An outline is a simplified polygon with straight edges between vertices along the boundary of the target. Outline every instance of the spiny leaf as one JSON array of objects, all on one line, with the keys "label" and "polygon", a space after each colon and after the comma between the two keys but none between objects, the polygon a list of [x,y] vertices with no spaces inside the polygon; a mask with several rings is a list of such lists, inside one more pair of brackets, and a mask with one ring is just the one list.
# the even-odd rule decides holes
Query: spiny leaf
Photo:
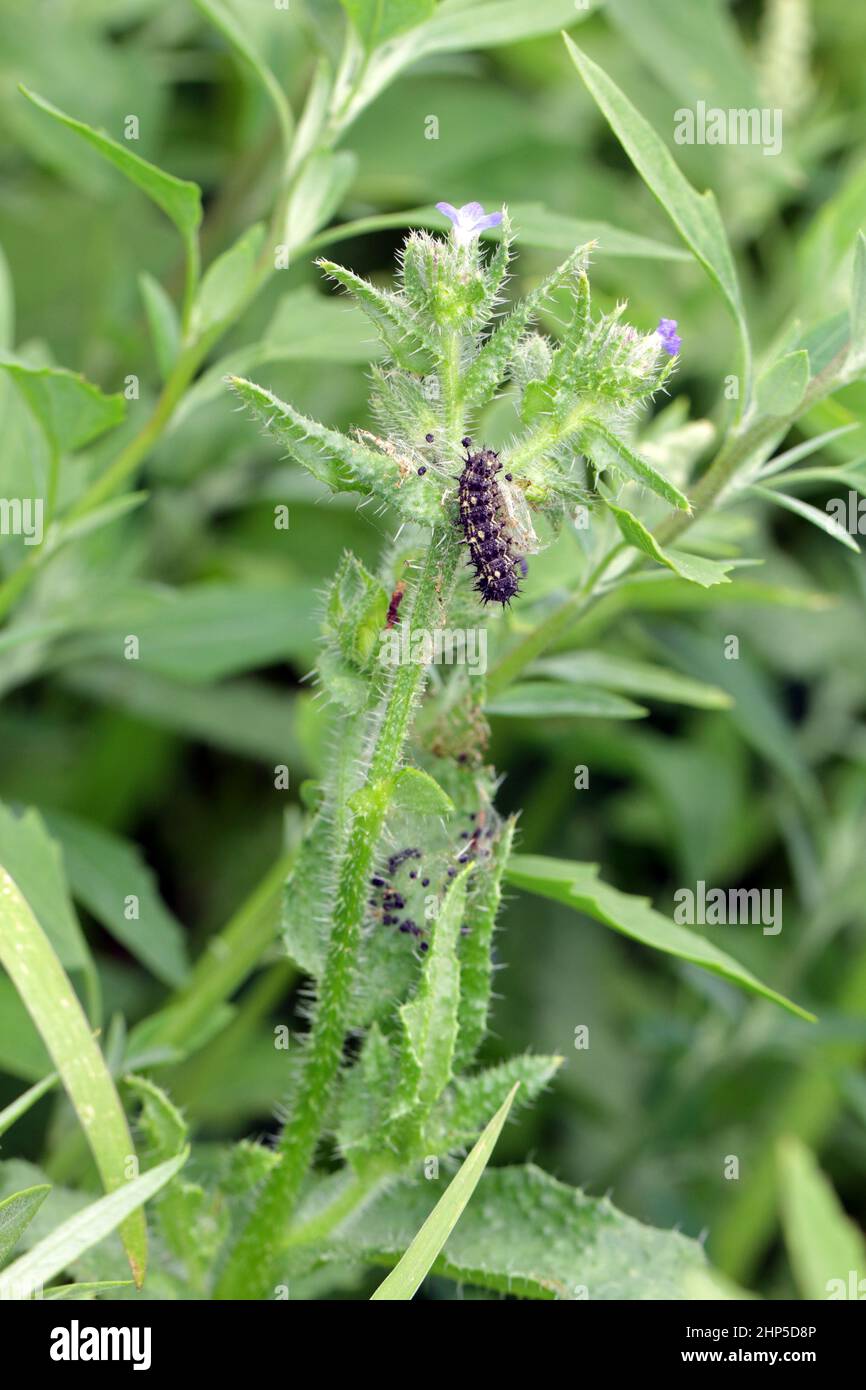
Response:
[{"label": "spiny leaf", "polygon": [[508,372],[509,365],[520,341],[549,295],[569,282],[574,275],[583,269],[587,261],[590,247],[584,245],[574,250],[569,257],[536,288],[525,297],[491,333],[465,375],[461,390],[461,400],[466,411],[476,410],[492,396]]},{"label": "spiny leaf", "polygon": [[460,991],[460,970],[457,947],[466,898],[467,879],[473,865],[467,865],[451,884],[440,907],[420,985],[414,998],[399,1010],[403,1031],[400,1071],[393,1116],[400,1143],[409,1146],[415,1141],[426,1116],[451,1077],[457,1032]]},{"label": "spiny leaf", "polygon": [[478,863],[469,887],[464,918],[466,929],[459,942],[461,985],[458,1019],[458,1035],[455,1056],[455,1069],[466,1067],[474,1057],[487,1031],[493,975],[492,954],[493,935],[500,906],[502,877],[511,851],[517,818],[511,816],[500,829],[493,844],[493,853],[489,859]]},{"label": "spiny leaf", "polygon": [[399,365],[417,370],[416,354],[424,347],[435,352],[438,345],[426,334],[420,320],[397,294],[379,288],[344,267],[325,259],[319,259],[316,263],[328,276],[349,291],[374,324]]},{"label": "spiny leaf", "polygon": [[365,1161],[372,1155],[380,1155],[384,1146],[383,1132],[389,1118],[391,1093],[396,1077],[396,1068],[389,1044],[375,1021],[368,1030],[358,1061],[343,1076],[336,1134],[342,1153],[356,1169],[363,1169]]},{"label": "spiny leaf", "polygon": [[[649,1228],[617,1210],[607,1198],[593,1198],[531,1166],[488,1169],[482,1177],[476,1194],[430,1270],[463,1283],[534,1299],[587,1300],[690,1299],[689,1277],[708,1268],[701,1245],[675,1232]],[[389,1263],[430,1205],[438,1188],[426,1181],[396,1188],[362,1215],[340,1255],[345,1259],[350,1251],[382,1263]]]},{"label": "spiny leaf", "polygon": [[515,1085],[519,1085],[520,1103],[529,1104],[548,1085],[563,1061],[560,1056],[534,1056],[529,1054],[514,1057],[496,1066],[487,1068],[471,1076],[458,1077],[442,1098],[431,1117],[425,1136],[425,1146],[435,1153],[467,1143],[477,1136],[492,1111],[503,1103]]}]

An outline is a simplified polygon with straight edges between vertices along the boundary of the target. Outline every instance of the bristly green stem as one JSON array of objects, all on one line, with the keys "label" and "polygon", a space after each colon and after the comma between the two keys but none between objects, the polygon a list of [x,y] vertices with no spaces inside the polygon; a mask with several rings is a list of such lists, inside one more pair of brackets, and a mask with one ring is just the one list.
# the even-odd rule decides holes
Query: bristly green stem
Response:
[{"label": "bristly green stem", "polygon": [[[214,1293],[217,1299],[262,1299],[271,1294],[273,1266],[288,1239],[289,1225],[321,1134],[342,1058],[343,1046],[350,1020],[356,968],[369,889],[368,883],[391,797],[393,774],[398,770],[416,702],[425,682],[425,668],[415,662],[394,667],[379,705],[373,713],[375,739],[363,787],[356,800],[354,818],[340,868],[329,943],[313,1024],[309,1035],[298,1096],[278,1149],[280,1160],[266,1182],[258,1202],[231,1255]],[[444,623],[460,550],[457,528],[435,529],[415,585],[410,620],[413,631],[432,630]]]}]

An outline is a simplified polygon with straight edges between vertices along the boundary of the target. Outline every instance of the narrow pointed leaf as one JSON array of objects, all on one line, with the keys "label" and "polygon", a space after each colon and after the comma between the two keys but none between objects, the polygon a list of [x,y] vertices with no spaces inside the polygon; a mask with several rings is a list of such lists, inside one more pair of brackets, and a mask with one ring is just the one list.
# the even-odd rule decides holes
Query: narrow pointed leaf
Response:
[{"label": "narrow pointed leaf", "polygon": [[[0,962],[8,973],[41,1036],[61,1078],[81,1124],[106,1190],[113,1195],[127,1184],[127,1172],[135,1151],[121,1103],[104,1059],[92,1035],[80,1003],[49,940],[19,888],[6,869],[0,867]],[[121,1212],[121,1232],[136,1284],[141,1287],[146,1267],[147,1239],[143,1216],[132,1207]]]},{"label": "narrow pointed leaf", "polygon": [[519,1086],[516,1082],[503,1104],[493,1117],[445,1192],[398,1263],[372,1296],[373,1301],[407,1301],[411,1299],[430,1270],[466,1207],[490,1158]]},{"label": "narrow pointed leaf", "polygon": [[46,1184],[32,1187],[13,1194],[0,1202],[0,1265],[4,1264],[25,1229],[41,1205],[50,1190],[50,1185]]},{"label": "narrow pointed leaf", "polygon": [[27,1290],[37,1290],[72,1264],[84,1253],[117,1228],[128,1227],[133,1218],[142,1227],[144,1222],[140,1207],[163,1188],[183,1166],[189,1154],[185,1149],[180,1155],[123,1184],[117,1190],[85,1207],[63,1223],[0,1273],[0,1299],[28,1297]]},{"label": "narrow pointed leaf", "polygon": [[779,1178],[783,1225],[788,1254],[802,1299],[822,1301],[832,1298],[862,1297],[860,1281],[866,1278],[866,1242],[860,1230],[844,1211],[832,1186],[809,1149],[792,1135],[780,1142],[778,1150]]},{"label": "narrow pointed leaf", "polygon": [[598,866],[531,855],[512,856],[506,870],[506,880],[515,886],[562,903],[637,941],[706,969],[752,993],[772,1001],[806,1021],[814,1021],[814,1016],[764,984],[736,960],[693,931],[670,920],[652,908],[648,900],[623,893],[604,884],[598,877]]},{"label": "narrow pointed leaf", "polygon": [[607,74],[565,34],[564,40],[573,61],[585,84],[638,172],[671,220],[678,232],[720,291],[738,329],[747,383],[743,401],[744,407],[750,395],[751,355],[749,337],[735,265],[715,199],[710,191],[699,195],[682,173],[658,135]]}]

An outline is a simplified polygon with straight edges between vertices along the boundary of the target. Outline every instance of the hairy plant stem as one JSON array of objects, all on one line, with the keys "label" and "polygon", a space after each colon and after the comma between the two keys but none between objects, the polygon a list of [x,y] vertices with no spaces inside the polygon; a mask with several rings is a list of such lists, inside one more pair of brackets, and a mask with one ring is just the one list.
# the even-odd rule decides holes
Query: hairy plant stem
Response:
[{"label": "hairy plant stem", "polygon": [[[344,1042],[349,1023],[358,954],[369,889],[368,883],[413,714],[413,708],[424,685],[425,671],[420,664],[411,663],[393,667],[384,693],[373,715],[373,743],[363,788],[355,795],[354,816],[341,862],[325,966],[319,987],[316,1009],[307,1044],[297,1100],[279,1145],[279,1163],[264,1185],[255,1208],[230,1257],[214,1293],[218,1299],[261,1299],[271,1294],[273,1265],[288,1240],[289,1225],[321,1134],[341,1062]],[[460,549],[457,528],[435,529],[414,588],[410,619],[413,630],[431,630],[444,623]]]}]

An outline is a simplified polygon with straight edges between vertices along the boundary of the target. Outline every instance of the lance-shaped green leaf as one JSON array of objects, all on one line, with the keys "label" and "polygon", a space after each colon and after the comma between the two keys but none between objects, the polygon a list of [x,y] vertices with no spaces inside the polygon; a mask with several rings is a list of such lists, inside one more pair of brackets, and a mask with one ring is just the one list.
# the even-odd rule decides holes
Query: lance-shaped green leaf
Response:
[{"label": "lance-shaped green leaf", "polygon": [[209,333],[217,332],[231,322],[250,295],[255,283],[257,261],[265,233],[264,224],[257,224],[244,232],[235,243],[210,265],[203,276],[193,303],[191,321],[191,333],[199,339]]},{"label": "lance-shaped green leaf", "polygon": [[445,1093],[431,1115],[425,1133],[425,1144],[434,1154],[463,1145],[474,1140],[483,1128],[490,1114],[502,1105],[515,1086],[519,1085],[519,1104],[529,1104],[547,1087],[564,1059],[558,1056],[535,1056],[527,1054],[514,1057],[496,1066],[487,1068],[471,1076],[459,1076]]},{"label": "lance-shaped green leaf", "polygon": [[195,280],[198,262],[197,232],[202,216],[201,193],[197,185],[169,174],[147,161],[107,135],[70,116],[22,85],[20,89],[26,98],[53,119],[73,132],[96,150],[148,196],[174,223],[180,232],[186,245],[190,269],[190,284]]},{"label": "lance-shaped green leaf", "polygon": [[[429,1271],[471,1285],[526,1298],[570,1301],[685,1300],[691,1297],[689,1286],[692,1275],[708,1269],[701,1245],[675,1232],[648,1227],[617,1210],[608,1199],[591,1197],[530,1165],[488,1169],[448,1240],[429,1266]],[[425,1216],[444,1184],[425,1181],[395,1187],[359,1217],[345,1243],[334,1251],[334,1258],[365,1258],[375,1263],[390,1264]]]},{"label": "lance-shaped green leaf", "polygon": [[321,150],[314,153],[304,166],[290,199],[286,214],[285,231],[286,242],[290,252],[306,245],[318,230],[332,220],[353,183],[357,168],[357,158],[352,151]]},{"label": "lance-shaped green leaf", "polygon": [[679,489],[647,461],[634,452],[626,443],[599,421],[593,419],[584,421],[580,430],[580,445],[599,469],[610,469],[646,487],[674,507],[687,512],[691,510],[689,501]]},{"label": "lance-shaped green leaf", "polygon": [[512,310],[492,332],[467,371],[461,389],[461,398],[466,411],[477,409],[494,395],[499,385],[508,373],[510,364],[520,342],[549,296],[584,271],[592,246],[583,246],[575,249],[567,259],[520,302]]},{"label": "lance-shaped green leaf", "polygon": [[[751,495],[758,497],[798,516],[823,531],[832,538],[856,553],[860,553],[860,546],[847,529],[831,514],[771,486],[751,485],[748,490]],[[773,478],[773,484],[778,483],[778,478]]]},{"label": "lance-shaped green leaf", "polygon": [[21,1235],[38,1210],[50,1190],[50,1186],[46,1184],[32,1187],[15,1193],[0,1202],[0,1266],[4,1263],[18,1241]]},{"label": "lance-shaped green leaf", "polygon": [[397,508],[405,519],[431,526],[441,519],[439,493],[425,484],[425,479],[418,476],[414,462],[402,457],[395,447],[383,444],[383,452],[378,452],[355,440],[306,417],[265,388],[238,377],[227,377],[228,384],[274,436],[317,478],[335,491],[357,491],[375,496]]},{"label": "lance-shaped green leaf", "polygon": [[458,1172],[394,1268],[372,1296],[372,1300],[389,1301],[406,1301],[411,1299],[430,1270],[461,1217],[488,1163],[518,1088],[516,1082],[502,1105],[490,1121]]},{"label": "lance-shaped green leaf", "polygon": [[581,683],[591,682],[619,692],[704,709],[727,709],[734,703],[731,696],[720,687],[690,678],[673,669],[599,650],[583,650],[543,659],[530,668],[530,673]]},{"label": "lance-shaped green leaf", "polygon": [[180,349],[181,331],[179,317],[173,302],[161,284],[145,271],[139,274],[139,286],[161,379],[165,382],[173,367]]},{"label": "lance-shaped green leaf", "polygon": [[[106,1190],[115,1197],[124,1186],[135,1151],[121,1103],[103,1057],[92,1036],[81,1005],[48,938],[12,876],[0,867],[0,962],[4,966],[32,1018],[59,1073],[81,1124]],[[131,1207],[121,1210],[122,1235],[136,1284],[141,1287],[146,1267],[147,1241],[143,1216]],[[50,1270],[53,1275],[65,1266]]]},{"label": "lance-shaped green leaf", "polygon": [[492,954],[492,940],[501,903],[501,888],[503,873],[511,851],[517,818],[510,817],[501,827],[492,845],[492,853],[488,859],[478,861],[468,889],[464,921],[466,928],[459,941],[461,980],[455,1070],[465,1068],[474,1057],[487,1031],[493,977]]},{"label": "lance-shaped green leaf", "polygon": [[156,1194],[182,1167],[189,1154],[185,1149],[180,1155],[123,1184],[116,1190],[92,1203],[64,1222],[0,1273],[0,1299],[17,1299],[28,1298],[48,1281],[76,1262],[80,1256],[118,1227],[128,1229],[131,1223],[144,1226],[143,1214],[139,1210],[143,1203]]},{"label": "lance-shaped green leaf", "polygon": [[772,364],[758,379],[756,389],[756,404],[759,413],[781,417],[794,414],[800,405],[809,382],[810,368],[808,353],[803,348],[782,357]]},{"label": "lance-shaped green leaf", "polygon": [[571,684],[564,682],[535,680],[515,683],[485,706],[488,713],[504,717],[520,717],[533,719],[579,717],[622,719],[635,719],[645,717],[648,712],[646,708],[625,697],[591,685]]},{"label": "lance-shaped green leaf", "polygon": [[62,368],[48,367],[34,367],[6,355],[0,361],[0,368],[7,372],[26,401],[46,437],[50,448],[57,453],[69,452],[82,447],[123,420],[125,412],[125,400],[121,394],[107,395],[81,375]]},{"label": "lance-shaped green leaf", "polygon": [[466,899],[467,879],[473,867],[470,863],[452,882],[443,900],[436,919],[421,981],[415,997],[401,1007],[399,1013],[403,1031],[399,1076],[393,1113],[400,1142],[411,1147],[418,1140],[424,1119],[451,1078],[457,1033],[460,995],[460,968],[457,948]]},{"label": "lance-shaped green leaf", "polygon": [[613,515],[624,538],[630,545],[684,579],[705,588],[724,583],[730,583],[728,573],[734,566],[734,562],[709,559],[676,549],[663,549],[654,536],[639,518],[625,508],[606,501],[606,505]]},{"label": "lance-shaped green leaf", "polygon": [[345,268],[326,259],[320,259],[315,262],[328,276],[348,291],[374,324],[399,365],[417,371],[418,363],[415,355],[423,348],[435,352],[438,346],[428,334],[422,323],[402,297],[390,291],[380,289],[368,281]]},{"label": "lance-shaped green leaf", "polygon": [[700,196],[681,172],[658,135],[605,72],[581,51],[568,36],[564,35],[566,46],[584,82],[639,174],[658,201],[687,245],[720,291],[737,327],[741,344],[746,382],[742,404],[747,405],[751,392],[751,348],[739,284],[732,255],[714,196],[710,190]]},{"label": "lance-shaped green leaf", "polygon": [[621,892],[606,885],[599,879],[596,865],[530,855],[512,856],[506,870],[506,880],[515,886],[562,903],[641,943],[699,966],[753,993],[780,1005],[800,1018],[814,1022],[814,1016],[764,984],[736,960],[687,928],[673,922],[652,908],[648,900]]},{"label": "lance-shaped green leaf", "polygon": [[808,1300],[862,1298],[862,1280],[866,1280],[866,1242],[857,1226],[845,1213],[831,1185],[810,1150],[792,1135],[779,1143],[778,1158],[783,1226],[788,1254],[801,1297]]}]

